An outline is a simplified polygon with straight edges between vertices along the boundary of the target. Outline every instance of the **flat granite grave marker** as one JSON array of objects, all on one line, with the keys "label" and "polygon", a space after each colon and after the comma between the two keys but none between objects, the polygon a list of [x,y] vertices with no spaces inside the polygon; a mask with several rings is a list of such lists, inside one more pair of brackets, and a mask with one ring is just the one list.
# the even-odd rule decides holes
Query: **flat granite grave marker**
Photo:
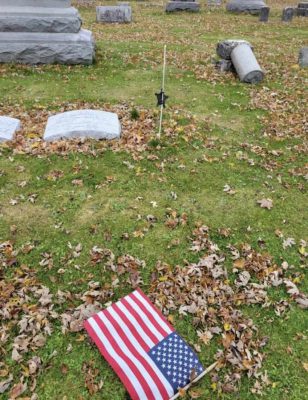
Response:
[{"label": "flat granite grave marker", "polygon": [[227,3],[226,8],[226,10],[230,12],[239,13],[245,13],[256,14],[254,15],[260,14],[261,9],[265,7],[267,7],[263,0],[231,0]]},{"label": "flat granite grave marker", "polygon": [[207,6],[210,7],[221,6],[222,4],[222,0],[207,0]]},{"label": "flat granite grave marker", "polygon": [[117,5],[115,6],[97,6],[96,9],[97,22],[110,23],[128,23],[132,21],[132,10],[130,5]]},{"label": "flat granite grave marker", "polygon": [[77,138],[109,139],[118,139],[121,135],[121,126],[117,114],[98,110],[76,110],[62,113],[49,117],[44,135],[44,140],[49,141],[53,141],[62,139]]},{"label": "flat granite grave marker", "polygon": [[270,9],[269,7],[262,7],[260,10],[259,21],[262,22],[268,22]]},{"label": "flat granite grave marker", "polygon": [[0,142],[9,141],[13,139],[15,132],[19,130],[21,126],[20,120],[13,118],[4,116],[0,116]]},{"label": "flat granite grave marker", "polygon": [[285,22],[291,22],[293,18],[294,14],[294,8],[291,7],[287,7],[283,9],[282,17],[282,21]]},{"label": "flat granite grave marker", "polygon": [[165,10],[167,12],[187,11],[194,12],[199,12],[200,10],[200,4],[197,2],[193,0],[187,0],[189,1],[183,0],[172,0],[167,3]]}]

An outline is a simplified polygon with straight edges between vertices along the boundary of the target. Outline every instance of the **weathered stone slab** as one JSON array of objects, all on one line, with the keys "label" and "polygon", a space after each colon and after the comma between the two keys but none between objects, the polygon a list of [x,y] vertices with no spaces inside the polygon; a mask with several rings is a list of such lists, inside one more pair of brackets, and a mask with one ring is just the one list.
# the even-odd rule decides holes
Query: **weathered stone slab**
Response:
[{"label": "weathered stone slab", "polygon": [[268,22],[269,17],[270,9],[269,7],[264,7],[260,9],[259,21],[262,22]]},{"label": "weathered stone slab", "polygon": [[186,11],[196,12],[200,11],[200,4],[194,1],[169,1],[166,6],[166,12]]},{"label": "weathered stone slab", "polygon": [[215,68],[219,70],[221,72],[235,72],[235,70],[234,68],[231,60],[222,59],[220,60],[215,62]]},{"label": "weathered stone slab", "polygon": [[43,32],[66,33],[78,33],[81,27],[81,19],[78,10],[72,7],[66,8],[27,7],[2,7],[0,10],[0,32]]},{"label": "weathered stone slab", "polygon": [[16,131],[18,131],[21,127],[21,125],[20,120],[13,118],[4,116],[0,116],[0,142],[12,140]]},{"label": "weathered stone slab", "polygon": [[96,9],[97,22],[112,23],[127,23],[131,22],[132,18],[132,11],[131,6],[127,5],[117,5],[115,6],[97,6]]},{"label": "weathered stone slab", "polygon": [[0,0],[0,8],[3,6],[13,6],[13,5],[17,7],[21,6],[24,7],[40,7],[57,8],[61,8],[70,7],[71,5],[71,0]]},{"label": "weathered stone slab", "polygon": [[246,44],[252,48],[251,44],[248,42],[244,40],[234,39],[228,39],[230,40],[225,40],[218,43],[216,49],[217,54],[222,58],[226,60],[231,60],[231,53],[235,47],[239,45],[240,44]]},{"label": "weathered stone slab", "polygon": [[227,11],[233,12],[236,13],[242,13],[259,14],[261,9],[264,7],[267,7],[263,0],[232,0],[227,3],[226,7]]},{"label": "weathered stone slab", "polygon": [[117,114],[109,112],[94,110],[77,110],[75,111],[70,111],[55,115],[49,118],[44,135],[44,140],[49,141],[53,141],[61,139],[78,138],[109,139],[116,139],[121,137],[121,126]]},{"label": "weathered stone slab", "polygon": [[234,48],[231,53],[231,59],[234,67],[241,81],[246,83],[250,83],[254,84],[262,81],[264,77],[264,73],[259,65],[253,52],[250,45],[246,43],[241,43]]},{"label": "weathered stone slab", "polygon": [[[297,16],[304,17],[308,16],[308,8],[306,7],[302,7],[298,6],[297,10],[296,8],[295,11]],[[301,4],[303,4],[302,2]]]},{"label": "weathered stone slab", "polygon": [[308,67],[308,47],[305,47],[301,49],[299,53],[299,63],[300,67]]},{"label": "weathered stone slab", "polygon": [[218,7],[222,5],[222,0],[207,0],[207,6],[209,7],[213,7],[218,6]]},{"label": "weathered stone slab", "polygon": [[282,21],[284,22],[288,22],[292,21],[294,14],[294,8],[290,7],[287,7],[283,9],[282,17]]},{"label": "weathered stone slab", "polygon": [[298,8],[304,8],[308,9],[308,2],[301,2],[298,4]]},{"label": "weathered stone slab", "polygon": [[46,64],[55,63],[66,64],[92,64],[95,53],[95,43],[91,32],[86,30],[80,30],[79,33],[46,33],[0,32],[0,63]]}]

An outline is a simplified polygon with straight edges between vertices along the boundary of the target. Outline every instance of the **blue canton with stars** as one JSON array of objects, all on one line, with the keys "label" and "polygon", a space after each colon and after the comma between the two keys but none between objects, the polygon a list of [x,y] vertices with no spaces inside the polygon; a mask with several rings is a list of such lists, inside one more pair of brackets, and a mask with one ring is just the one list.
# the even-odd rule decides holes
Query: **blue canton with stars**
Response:
[{"label": "blue canton with stars", "polygon": [[167,379],[173,388],[175,392],[179,389],[190,383],[190,377],[192,372],[194,373],[194,377],[196,377],[203,372],[203,368],[196,355],[192,349],[186,343],[176,332],[173,332],[151,349],[148,354]]}]

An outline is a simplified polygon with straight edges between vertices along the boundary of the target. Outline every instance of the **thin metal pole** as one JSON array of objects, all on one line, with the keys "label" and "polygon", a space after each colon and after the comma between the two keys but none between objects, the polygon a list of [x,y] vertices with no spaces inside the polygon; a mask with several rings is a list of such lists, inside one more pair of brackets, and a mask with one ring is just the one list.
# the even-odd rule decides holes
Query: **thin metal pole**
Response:
[{"label": "thin metal pole", "polygon": [[[198,376],[190,383],[183,388],[184,391],[187,391],[191,386],[202,378],[212,370],[216,367],[217,363],[217,361],[211,365]],[[180,396],[180,392],[179,392],[173,396],[170,400],[174,400],[178,398]]]},{"label": "thin metal pole", "polygon": [[[164,49],[163,66],[163,71],[162,86],[162,90],[164,93],[165,86],[165,82],[166,64],[166,50],[167,46],[165,45],[164,44]],[[163,113],[163,104],[161,105],[160,116],[159,129],[158,138],[162,137],[161,136],[162,125]]]}]

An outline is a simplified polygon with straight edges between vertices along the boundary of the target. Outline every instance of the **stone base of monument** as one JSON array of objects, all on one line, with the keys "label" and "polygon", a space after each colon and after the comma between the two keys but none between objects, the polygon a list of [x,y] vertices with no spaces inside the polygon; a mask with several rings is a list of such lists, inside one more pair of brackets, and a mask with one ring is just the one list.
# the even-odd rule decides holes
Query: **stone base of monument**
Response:
[{"label": "stone base of monument", "polygon": [[232,0],[227,3],[226,8],[227,11],[237,13],[249,13],[255,15],[261,14],[260,13],[262,8],[267,7],[263,0]]},{"label": "stone base of monument", "polygon": [[49,141],[54,141],[62,139],[77,138],[109,139],[118,139],[121,135],[121,126],[117,114],[98,110],[77,110],[65,112],[51,117],[49,117],[44,135],[44,140]]},{"label": "stone base of monument", "polygon": [[199,12],[200,10],[200,4],[196,2],[192,1],[169,1],[166,6],[166,7],[165,11],[168,12],[187,11],[195,12]]},{"label": "stone base of monument", "polygon": [[81,19],[77,10],[73,7],[63,8],[31,7],[12,7],[0,7],[0,32],[42,32],[65,33],[78,33],[81,27]]},{"label": "stone base of monument", "polygon": [[71,3],[71,0],[1,0],[1,6],[12,6],[13,4],[17,7],[21,6],[26,7],[38,7],[36,6],[51,8],[51,7],[58,8],[63,8],[70,7]]},{"label": "stone base of monument", "polygon": [[308,47],[305,47],[301,49],[299,53],[299,63],[300,67],[305,68],[303,67],[308,67]]},{"label": "stone base of monument", "polygon": [[127,5],[105,6],[97,6],[96,9],[96,14],[97,22],[106,23],[130,23],[132,20],[132,11],[131,7],[128,3]]},{"label": "stone base of monument", "polygon": [[21,126],[20,120],[14,118],[2,116],[0,116],[0,142],[8,141],[13,140],[15,132],[19,130]]},{"label": "stone base of monument", "polygon": [[234,68],[239,77],[242,82],[254,84],[262,81],[264,77],[264,73],[261,68],[257,61],[253,51],[252,47],[249,42],[242,40],[227,40],[222,42],[218,43],[216,51],[219,56],[225,60],[231,61]]},{"label": "stone base of monument", "polygon": [[57,63],[64,64],[92,64],[95,53],[95,44],[91,32],[83,29],[76,33],[35,33],[13,32],[0,32],[0,63],[45,64]]},{"label": "stone base of monument", "polygon": [[240,44],[245,44],[251,46],[248,41],[242,40],[237,40],[229,39],[218,43],[216,49],[218,56],[225,60],[231,60],[231,54],[234,48]]}]

